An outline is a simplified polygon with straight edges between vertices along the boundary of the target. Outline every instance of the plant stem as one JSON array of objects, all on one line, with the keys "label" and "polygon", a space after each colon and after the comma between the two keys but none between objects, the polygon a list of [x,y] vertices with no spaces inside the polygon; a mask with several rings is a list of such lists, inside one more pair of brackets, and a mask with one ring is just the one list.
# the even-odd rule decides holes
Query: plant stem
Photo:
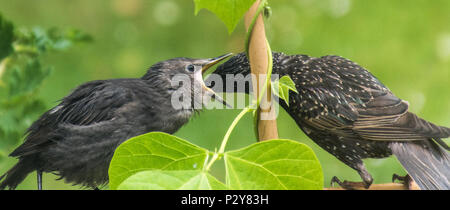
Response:
[{"label": "plant stem", "polygon": [[273,102],[271,102],[271,78],[273,61],[271,49],[265,34],[264,21],[261,13],[263,12],[265,7],[267,4],[267,0],[257,0],[246,14],[245,21],[247,29],[246,41],[245,42],[246,46],[245,47],[248,59],[249,60],[252,74],[257,77],[253,81],[256,86],[254,84],[254,89],[256,105],[254,119],[255,130],[260,141],[278,138],[278,134],[276,122],[276,116],[273,107]]},{"label": "plant stem", "polygon": [[[215,152],[211,159],[203,170],[208,171],[215,161],[224,153],[226,145],[232,132],[238,123],[246,113],[251,112],[255,104],[251,104],[242,110],[236,117],[228,129],[222,141],[219,151]],[[273,61],[271,49],[266,38],[268,58],[268,63],[267,76],[262,89],[256,101],[256,107],[258,109],[261,99],[262,101],[263,94],[266,92],[269,82],[270,84],[271,78]],[[249,42],[254,25],[259,14],[263,11],[264,7],[267,3],[267,0],[261,0],[261,1],[249,27],[246,36],[245,44],[247,56],[249,59],[249,52],[248,54],[249,46]]]},{"label": "plant stem", "polygon": [[266,41],[267,45],[268,61],[268,66],[266,79],[263,86],[261,92],[260,90],[260,94],[257,99],[256,106],[257,107],[259,107],[261,101],[264,93],[266,92],[268,86],[271,81],[272,70],[273,66],[273,59],[271,49],[269,44],[267,40]]},{"label": "plant stem", "polygon": [[223,139],[220,147],[218,152],[215,152],[211,160],[210,160],[205,168],[206,171],[208,171],[214,162],[218,159],[219,155],[223,154],[225,150],[226,145],[230,136],[232,131],[233,131],[237,124],[244,115],[251,110],[249,105],[248,107],[244,108],[233,121],[229,128],[228,129]]},{"label": "plant stem", "polygon": [[249,60],[249,50],[250,40],[254,26],[259,15],[263,10],[265,5],[267,4],[267,0],[262,0],[259,5],[253,18],[252,19],[252,20],[247,31],[245,41],[245,48],[247,57]]},{"label": "plant stem", "polygon": [[250,111],[250,109],[251,108],[247,107],[243,109],[234,120],[227,131],[227,133],[225,135],[220,148],[219,149],[218,153],[223,153],[225,149],[226,144],[232,131],[235,127],[239,121],[246,113]]}]

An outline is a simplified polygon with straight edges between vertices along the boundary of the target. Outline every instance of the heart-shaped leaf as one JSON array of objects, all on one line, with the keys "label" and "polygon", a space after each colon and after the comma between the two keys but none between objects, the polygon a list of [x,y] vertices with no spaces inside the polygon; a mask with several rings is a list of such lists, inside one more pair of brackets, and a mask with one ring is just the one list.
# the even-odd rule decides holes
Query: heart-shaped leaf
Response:
[{"label": "heart-shaped leaf", "polygon": [[132,138],[121,144],[116,150],[110,164],[109,173],[109,177],[110,189],[116,189],[120,184],[123,181],[132,175],[142,171],[158,169],[167,170],[202,170],[209,153],[206,149],[201,148],[187,141],[166,133],[158,132],[152,132]]},{"label": "heart-shaped leaf", "polygon": [[222,190],[227,189],[225,185],[209,174],[198,170],[184,170],[170,171],[152,170],[148,170],[137,173],[129,177],[119,185],[117,189],[122,190]]},{"label": "heart-shaped leaf", "polygon": [[313,151],[306,145],[290,140],[269,140],[254,144],[239,150],[226,152],[224,156],[227,175],[227,185],[230,189],[261,190],[281,190],[314,189],[318,190],[323,188],[323,175],[321,166]]},{"label": "heart-shaped leaf", "polygon": [[224,22],[228,29],[230,34],[234,29],[242,17],[255,1],[256,0],[194,0],[195,4],[195,14],[198,14],[199,11],[204,8],[210,10],[215,14]]}]

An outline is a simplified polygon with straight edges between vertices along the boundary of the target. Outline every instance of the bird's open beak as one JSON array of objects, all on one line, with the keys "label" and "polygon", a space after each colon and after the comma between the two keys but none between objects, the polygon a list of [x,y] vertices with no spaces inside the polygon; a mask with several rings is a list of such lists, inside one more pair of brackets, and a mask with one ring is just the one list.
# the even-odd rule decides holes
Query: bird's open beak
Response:
[{"label": "bird's open beak", "polygon": [[203,74],[211,67],[223,60],[231,56],[232,54],[233,56],[233,53],[229,53],[218,57],[212,58],[206,61],[205,64],[202,65],[202,74]]},{"label": "bird's open beak", "polygon": [[[233,53],[229,53],[218,57],[212,58],[206,61],[205,64],[202,65],[202,74],[203,74],[211,67],[223,60],[233,55]],[[205,92],[209,93],[214,99],[228,107],[232,108],[231,107],[226,101],[219,96],[212,90],[209,88],[203,83],[202,86]]]}]

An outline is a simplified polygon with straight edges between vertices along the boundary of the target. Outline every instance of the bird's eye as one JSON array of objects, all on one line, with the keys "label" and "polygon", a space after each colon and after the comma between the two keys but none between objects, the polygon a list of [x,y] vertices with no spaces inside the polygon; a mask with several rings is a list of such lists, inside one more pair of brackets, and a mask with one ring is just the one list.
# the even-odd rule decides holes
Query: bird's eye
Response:
[{"label": "bird's eye", "polygon": [[186,69],[186,70],[190,72],[194,72],[195,68],[195,66],[191,64],[187,66]]}]

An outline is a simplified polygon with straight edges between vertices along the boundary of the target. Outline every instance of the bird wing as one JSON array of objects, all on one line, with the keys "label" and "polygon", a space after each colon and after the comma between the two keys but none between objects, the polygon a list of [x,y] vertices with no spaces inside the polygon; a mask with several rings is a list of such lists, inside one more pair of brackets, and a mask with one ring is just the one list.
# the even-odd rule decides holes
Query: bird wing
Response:
[{"label": "bird wing", "polygon": [[69,96],[65,97],[59,105],[49,112],[56,117],[56,122],[61,123],[69,123],[75,125],[87,125],[113,119],[114,115],[114,112],[119,108],[132,101],[133,94],[129,89],[117,85],[113,85],[107,81],[93,81],[83,85],[74,90]]},{"label": "bird wing", "polygon": [[317,128],[337,133],[342,136],[349,135],[356,135],[369,140],[394,141],[405,141],[424,140],[430,138],[445,138],[449,136],[450,129],[437,126],[418,117],[412,113],[408,112],[409,104],[398,98],[374,76],[364,68],[349,60],[338,56],[326,56],[319,58],[313,58],[306,56],[299,55],[295,56],[284,56],[281,73],[290,75],[296,84],[296,87],[300,94],[292,94],[291,103],[289,109],[298,109],[305,118],[304,122]]},{"label": "bird wing", "polygon": [[370,140],[393,141],[404,141],[425,140],[431,138],[437,139],[448,137],[450,129],[436,125],[427,121],[408,111],[409,106],[408,102],[402,100],[390,94],[378,97],[377,97],[368,103],[363,107],[358,108],[358,119],[354,122],[353,129],[356,133],[362,137]]},{"label": "bird wing", "polygon": [[115,111],[126,104],[132,101],[133,93],[129,89],[118,86],[114,86],[106,80],[99,80],[86,83],[75,89],[72,93],[61,100],[60,104],[43,114],[38,120],[33,123],[27,131],[27,135],[23,144],[11,153],[10,156],[21,156],[31,154],[41,150],[46,145],[58,139],[54,139],[50,136],[63,124],[69,124],[79,126],[85,126],[107,121],[113,119]]},{"label": "bird wing", "polygon": [[[335,133],[340,136],[354,137],[356,135],[368,140],[389,141],[408,141],[425,140],[434,137],[438,142],[440,138],[445,138],[449,136],[450,129],[436,125],[420,118],[414,114],[408,111],[410,105],[405,101],[400,99],[391,94],[382,95],[375,97],[367,103],[360,104],[356,103],[350,103],[343,105],[339,104],[332,106],[331,102],[327,105],[326,101],[332,101],[337,99],[326,94],[320,96],[323,102],[319,102],[319,105],[313,105],[307,106],[304,104],[300,109],[303,115],[307,116],[303,121],[313,127]],[[292,102],[302,97],[294,93],[291,100],[291,105],[288,109],[294,109],[296,104]],[[311,101],[319,100],[312,96]],[[349,97],[345,100],[352,100]]]},{"label": "bird wing", "polygon": [[353,125],[353,129],[357,134],[363,138],[371,140],[397,141],[414,140],[425,140],[424,136],[414,130],[412,126],[408,124],[408,120],[399,120],[410,116],[408,110],[409,106],[407,102],[400,99],[390,94],[377,97],[365,104],[365,107],[359,107],[358,110],[359,115]]}]

